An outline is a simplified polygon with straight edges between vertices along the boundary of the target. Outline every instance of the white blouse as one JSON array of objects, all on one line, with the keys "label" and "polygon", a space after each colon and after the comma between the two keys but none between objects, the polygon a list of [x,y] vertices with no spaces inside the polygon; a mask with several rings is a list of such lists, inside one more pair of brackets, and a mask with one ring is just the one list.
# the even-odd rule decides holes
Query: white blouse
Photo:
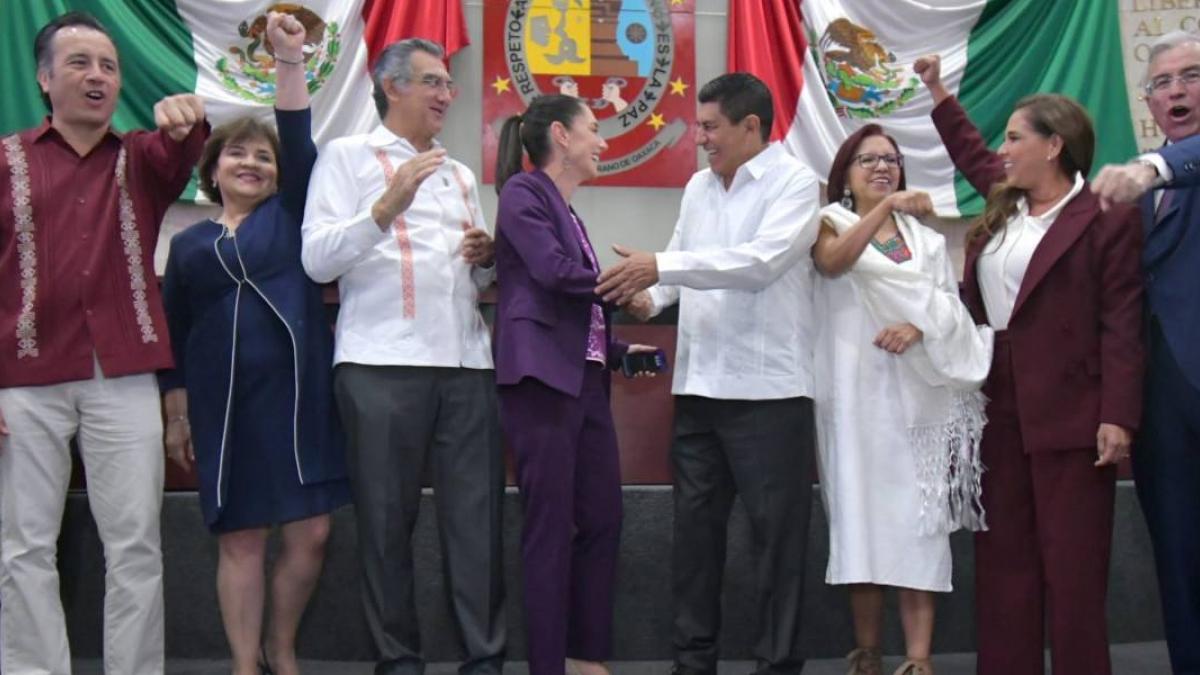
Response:
[{"label": "white blouse", "polygon": [[1085,183],[1082,174],[1077,173],[1073,187],[1060,201],[1040,216],[1030,216],[1027,199],[1021,198],[1018,204],[1018,210],[1008,221],[1003,232],[997,233],[985,247],[978,260],[978,280],[990,327],[996,330],[1007,329],[1023,279],[1033,254],[1043,237],[1063,209],[1082,189]]}]

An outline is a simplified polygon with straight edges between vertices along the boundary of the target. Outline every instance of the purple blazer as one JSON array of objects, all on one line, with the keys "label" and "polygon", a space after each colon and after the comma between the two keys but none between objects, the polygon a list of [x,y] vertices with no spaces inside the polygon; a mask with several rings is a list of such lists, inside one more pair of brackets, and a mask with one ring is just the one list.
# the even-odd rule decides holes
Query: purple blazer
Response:
[{"label": "purple blazer", "polygon": [[[602,302],[594,293],[599,271],[590,265],[572,219],[572,211],[546,173],[539,170],[514,175],[506,182],[500,194],[496,221],[495,260],[497,267],[498,298],[493,343],[497,384],[515,384],[525,377],[532,377],[552,388],[574,397],[580,394],[586,364],[586,347],[593,303]],[[611,308],[603,304],[609,368],[617,368],[629,345],[612,339]]]}]

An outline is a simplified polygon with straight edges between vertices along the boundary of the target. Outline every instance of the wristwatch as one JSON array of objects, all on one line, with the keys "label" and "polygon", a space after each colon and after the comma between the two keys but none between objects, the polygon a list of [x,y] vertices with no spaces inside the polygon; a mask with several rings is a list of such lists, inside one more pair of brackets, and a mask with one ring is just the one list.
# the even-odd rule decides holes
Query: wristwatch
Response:
[{"label": "wristwatch", "polygon": [[1158,166],[1151,160],[1144,158],[1137,158],[1133,162],[1149,167],[1153,173],[1153,179],[1149,187],[1150,189],[1158,188],[1165,184],[1165,179],[1160,175]]}]

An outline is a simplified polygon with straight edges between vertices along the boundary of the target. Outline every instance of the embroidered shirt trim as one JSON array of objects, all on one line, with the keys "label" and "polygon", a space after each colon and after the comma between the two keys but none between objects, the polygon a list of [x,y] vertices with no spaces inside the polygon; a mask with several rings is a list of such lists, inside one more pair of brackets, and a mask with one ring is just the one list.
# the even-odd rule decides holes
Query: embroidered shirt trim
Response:
[{"label": "embroidered shirt trim", "polygon": [[147,284],[145,279],[141,244],[132,200],[128,188],[126,165],[127,165],[127,151],[122,147],[117,158],[116,176],[119,192],[119,219],[122,241],[127,263],[133,307],[143,343],[158,342],[147,300]]},{"label": "embroidered shirt trim", "polygon": [[17,358],[39,357],[35,308],[37,293],[37,261],[35,227],[33,219],[29,170],[25,153],[18,136],[14,134],[3,139],[4,151],[9,164],[13,205],[15,239],[16,237],[21,291],[21,308],[16,322]]},{"label": "embroidered shirt trim", "polygon": [[457,165],[451,164],[452,173],[459,188],[465,205],[466,205],[470,220],[462,222],[462,228],[464,232],[468,231],[473,225],[477,216],[476,210],[474,202],[470,198],[470,190]]},{"label": "embroidered shirt trim", "polygon": [[[403,214],[399,214],[393,221],[392,227],[401,256],[401,265],[403,316],[408,319],[414,319],[416,313],[415,300],[413,255],[411,240]],[[390,185],[395,175],[395,170],[383,149],[377,149],[375,155],[382,168],[385,178],[385,184]]]}]

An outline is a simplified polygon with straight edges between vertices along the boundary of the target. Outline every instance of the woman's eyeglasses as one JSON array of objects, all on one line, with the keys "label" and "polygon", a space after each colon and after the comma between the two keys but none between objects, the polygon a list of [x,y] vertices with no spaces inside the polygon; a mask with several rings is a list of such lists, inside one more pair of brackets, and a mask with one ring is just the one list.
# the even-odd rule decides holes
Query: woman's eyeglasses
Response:
[{"label": "woman's eyeglasses", "polygon": [[874,169],[881,160],[888,168],[898,168],[903,167],[903,156],[899,154],[885,154],[863,153],[854,156],[854,159],[862,169]]}]

